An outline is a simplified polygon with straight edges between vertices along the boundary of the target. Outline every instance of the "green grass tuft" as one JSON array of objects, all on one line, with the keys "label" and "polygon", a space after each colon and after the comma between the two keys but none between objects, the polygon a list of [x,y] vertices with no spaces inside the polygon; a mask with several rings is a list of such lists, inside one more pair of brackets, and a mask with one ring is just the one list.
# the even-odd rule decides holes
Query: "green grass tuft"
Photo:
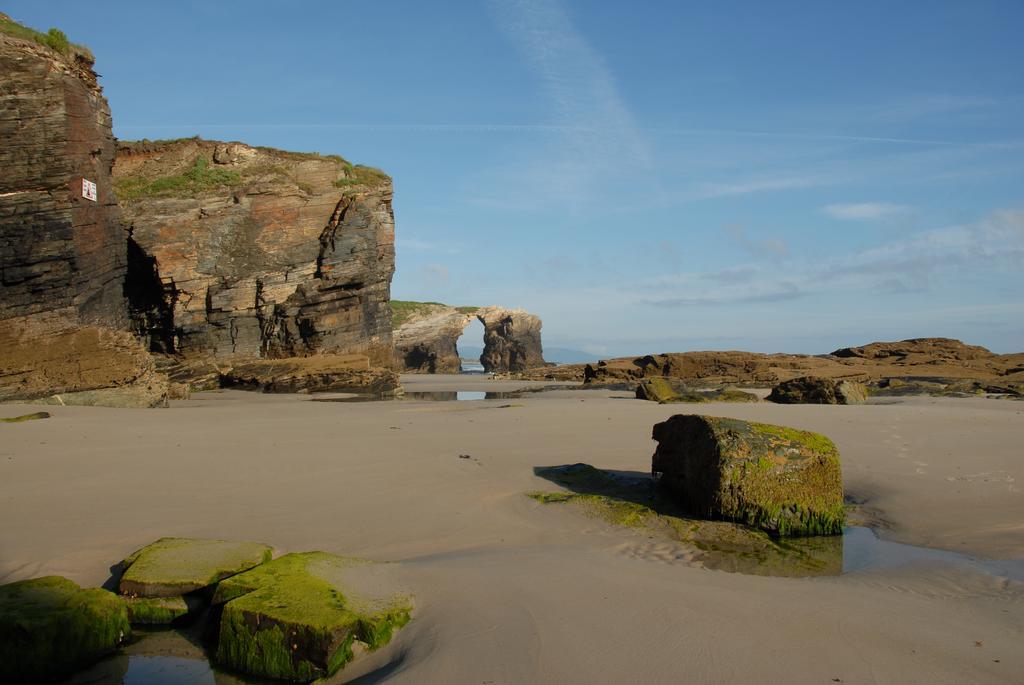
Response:
[{"label": "green grass tuft", "polygon": [[186,198],[199,196],[219,188],[237,186],[243,181],[242,176],[238,172],[212,167],[207,157],[199,157],[191,168],[181,174],[160,177],[153,179],[125,178],[115,182],[115,190],[120,200],[128,201],[146,197],[173,197]]},{"label": "green grass tuft", "polygon": [[13,37],[32,41],[49,48],[62,55],[73,57],[79,54],[91,62],[93,57],[90,51],[83,46],[71,43],[64,32],[56,28],[50,28],[48,32],[44,33],[23,25],[5,16],[0,13],[0,32]]}]

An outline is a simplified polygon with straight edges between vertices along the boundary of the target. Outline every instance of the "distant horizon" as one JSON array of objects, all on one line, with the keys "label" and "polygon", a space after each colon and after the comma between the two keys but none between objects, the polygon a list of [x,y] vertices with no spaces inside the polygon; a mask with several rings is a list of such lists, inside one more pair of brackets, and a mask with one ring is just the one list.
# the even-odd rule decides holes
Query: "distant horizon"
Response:
[{"label": "distant horizon", "polygon": [[383,169],[395,179],[397,269],[391,290],[394,299],[519,306],[543,318],[545,345],[606,357],[703,350],[826,354],[837,348],[923,337],[949,337],[1001,353],[1024,351],[1024,87],[1018,66],[1024,62],[1024,4],[998,0],[813,5],[728,2],[699,8],[658,0],[617,7],[574,0],[497,0],[429,6],[404,0],[352,8],[317,0],[296,9],[194,1],[163,5],[117,1],[100,4],[14,0],[3,8],[13,19],[44,31],[54,26],[93,51],[117,135],[121,139],[201,137],[335,155]]}]

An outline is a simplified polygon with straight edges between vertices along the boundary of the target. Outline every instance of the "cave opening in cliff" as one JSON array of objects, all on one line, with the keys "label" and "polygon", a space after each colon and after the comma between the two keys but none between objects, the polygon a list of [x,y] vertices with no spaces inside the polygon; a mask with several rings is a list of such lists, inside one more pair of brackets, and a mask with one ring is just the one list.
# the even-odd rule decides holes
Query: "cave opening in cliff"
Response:
[{"label": "cave opening in cliff", "polygon": [[173,353],[175,349],[175,335],[173,321],[173,314],[177,291],[173,284],[166,287],[160,276],[156,258],[150,255],[129,235],[127,242],[127,271],[124,283],[124,293],[129,305],[130,313],[134,330],[149,341],[150,350],[154,352]]},{"label": "cave opening in cliff", "polygon": [[483,350],[484,325],[475,315],[464,329],[462,334],[457,341],[457,349],[461,362],[461,373],[483,373],[484,369],[480,361]]}]

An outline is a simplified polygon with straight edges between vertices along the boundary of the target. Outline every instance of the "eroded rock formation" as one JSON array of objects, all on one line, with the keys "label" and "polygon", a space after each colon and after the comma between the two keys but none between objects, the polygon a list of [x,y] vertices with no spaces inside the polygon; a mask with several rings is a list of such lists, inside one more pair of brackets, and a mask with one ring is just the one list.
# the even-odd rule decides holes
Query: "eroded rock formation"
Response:
[{"label": "eroded rock formation", "polygon": [[362,353],[378,364],[390,364],[392,352],[389,300],[390,282],[394,269],[394,224],[391,180],[380,171],[348,163],[340,157],[295,153],[234,143],[187,139],[175,141],[120,144],[114,174],[124,214],[130,225],[128,286],[135,323],[155,350],[222,359],[291,357],[327,353]]},{"label": "eroded rock formation", "polygon": [[457,341],[473,318],[472,309],[451,307],[446,305],[429,303],[417,303],[416,307],[409,307],[404,320],[393,333],[396,366],[405,372],[420,373],[460,373],[461,362],[457,347]]},{"label": "eroded rock formation", "polygon": [[510,310],[497,307],[486,307],[477,311],[476,316],[484,324],[484,349],[480,359],[485,371],[519,373],[531,368],[544,365],[541,340],[541,319],[520,309]]},{"label": "eroded rock formation", "polygon": [[457,349],[457,341],[474,317],[484,325],[484,348],[479,361],[487,372],[516,373],[545,364],[542,354],[541,331],[541,319],[520,309],[507,309],[499,307],[451,307],[443,304],[402,302],[395,309],[397,326],[394,332],[395,356],[396,365],[403,371],[421,373],[459,373],[461,364]]},{"label": "eroded rock formation", "polygon": [[[123,292],[126,269],[126,240],[110,174],[115,152],[109,109],[96,80],[91,57],[83,49],[65,46],[65,52],[28,40],[0,34],[0,199],[0,400],[41,398],[53,395],[149,383],[157,395],[161,394],[149,354],[127,333],[128,315]],[[95,183],[95,200],[83,196],[92,188]],[[148,404],[161,401],[159,395],[143,401]]]}]

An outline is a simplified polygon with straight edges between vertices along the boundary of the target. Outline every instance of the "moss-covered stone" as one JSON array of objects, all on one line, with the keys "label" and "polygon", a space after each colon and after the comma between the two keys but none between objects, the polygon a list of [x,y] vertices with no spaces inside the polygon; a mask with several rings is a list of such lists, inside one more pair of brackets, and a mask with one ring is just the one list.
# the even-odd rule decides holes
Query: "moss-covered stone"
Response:
[{"label": "moss-covered stone", "polygon": [[826,436],[795,429],[727,418],[690,415],[677,415],[654,426],[653,437],[659,444],[652,460],[652,472],[661,475],[661,482],[685,510],[698,516],[739,521],[778,536],[832,535],[842,533],[844,518],[842,482],[838,451]]},{"label": "moss-covered stone", "polygon": [[388,643],[394,630],[409,622],[412,607],[408,598],[397,594],[383,595],[362,592],[360,579],[379,566],[363,560],[340,557],[322,552],[290,554],[221,582],[213,598],[214,605],[220,607],[221,621],[215,660],[220,665],[256,676],[307,681],[333,674],[351,659],[353,642],[357,640],[374,649]]},{"label": "moss-covered stone", "polygon": [[636,398],[663,403],[749,402],[759,402],[757,395],[732,388],[709,390],[696,390],[688,387],[683,380],[662,377],[653,377],[642,380],[636,387]]},{"label": "moss-covered stone", "polygon": [[862,404],[866,402],[868,394],[867,388],[863,384],[847,380],[838,381],[830,378],[807,376],[783,381],[774,387],[768,397],[770,401],[785,404],[839,404],[843,405]]},{"label": "moss-covered stone", "polygon": [[262,543],[168,537],[161,539],[135,552],[123,561],[124,571],[119,586],[120,594],[150,598],[178,596],[210,586],[225,578],[271,560],[272,548]]},{"label": "moss-covered stone", "polygon": [[102,589],[84,589],[68,579],[57,576],[49,576],[0,586],[0,683],[41,682],[58,678],[111,652],[129,637],[131,631],[124,602],[114,594]]},{"label": "moss-covered stone", "polygon": [[168,625],[188,616],[190,612],[189,606],[183,596],[174,597],[156,597],[152,598],[138,597],[125,597],[130,622],[135,625]]}]

